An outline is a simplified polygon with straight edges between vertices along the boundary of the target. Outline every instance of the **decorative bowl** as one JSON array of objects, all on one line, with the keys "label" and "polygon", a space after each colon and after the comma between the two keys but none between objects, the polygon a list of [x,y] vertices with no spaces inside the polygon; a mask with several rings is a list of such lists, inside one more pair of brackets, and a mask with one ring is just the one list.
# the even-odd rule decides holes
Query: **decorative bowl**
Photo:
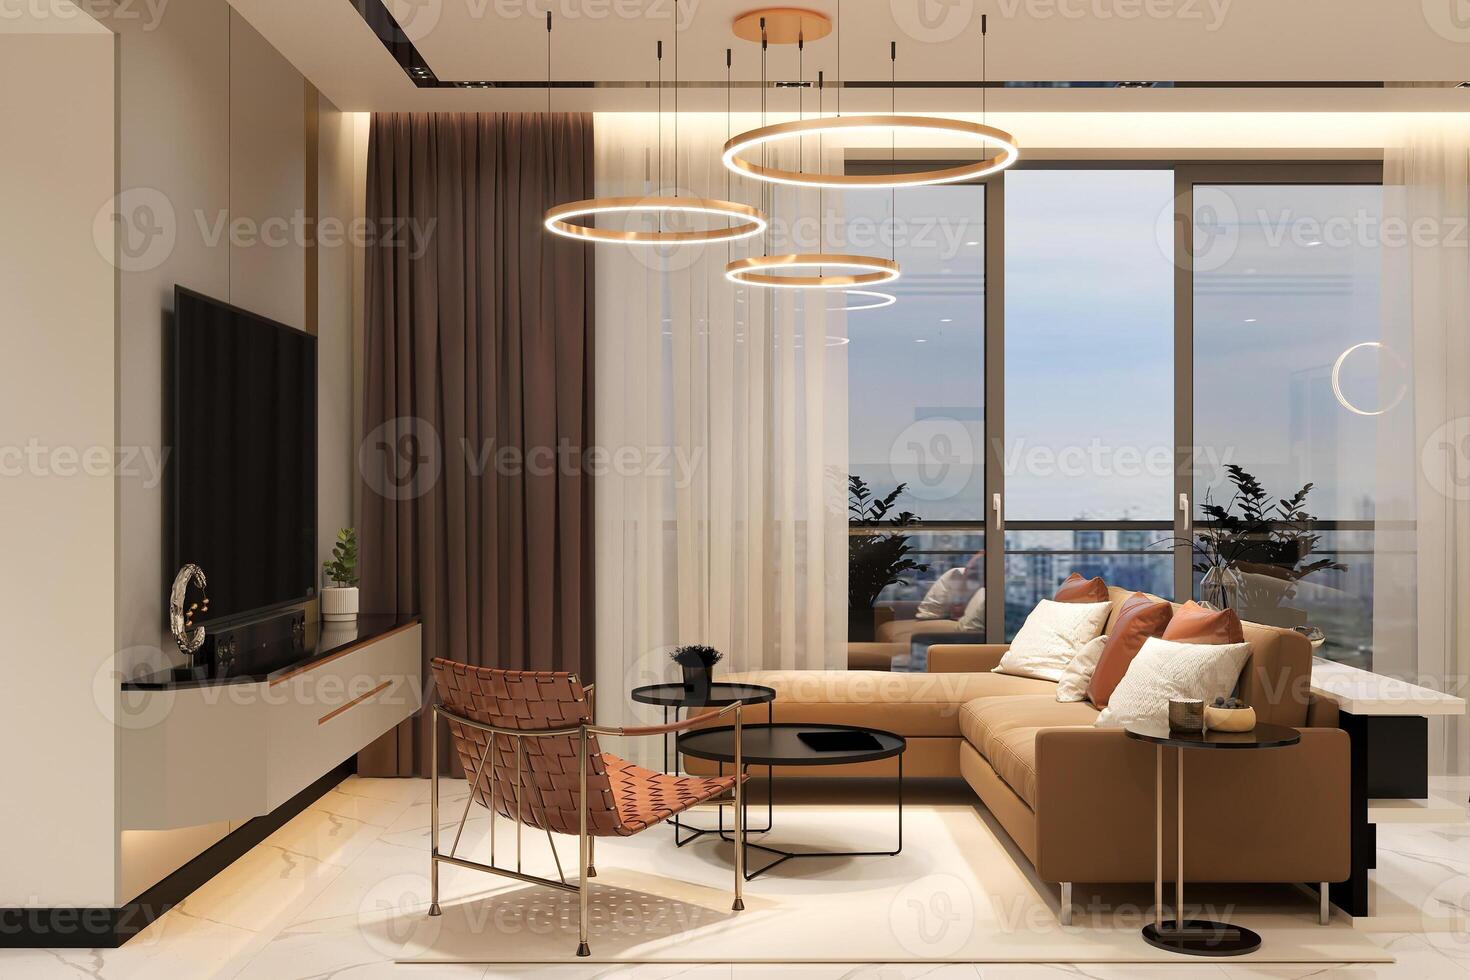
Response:
[{"label": "decorative bowl", "polygon": [[1204,709],[1204,719],[1206,731],[1216,731],[1234,733],[1251,731],[1256,725],[1256,716],[1253,707],[1227,708],[1206,705]]}]

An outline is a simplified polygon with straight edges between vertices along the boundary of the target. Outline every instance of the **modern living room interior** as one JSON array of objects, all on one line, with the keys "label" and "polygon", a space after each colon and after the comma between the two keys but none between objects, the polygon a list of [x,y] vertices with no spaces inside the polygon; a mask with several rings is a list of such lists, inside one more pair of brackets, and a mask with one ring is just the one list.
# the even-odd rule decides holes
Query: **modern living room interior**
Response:
[{"label": "modern living room interior", "polygon": [[0,566],[14,626],[0,711],[7,806],[0,807],[0,975],[23,977],[904,977],[1470,977],[1470,385],[1470,22],[1454,0],[1403,5],[1259,0],[801,0],[799,7],[719,0],[29,0],[0,6],[6,346],[0,395],[0,507],[10,518]]}]

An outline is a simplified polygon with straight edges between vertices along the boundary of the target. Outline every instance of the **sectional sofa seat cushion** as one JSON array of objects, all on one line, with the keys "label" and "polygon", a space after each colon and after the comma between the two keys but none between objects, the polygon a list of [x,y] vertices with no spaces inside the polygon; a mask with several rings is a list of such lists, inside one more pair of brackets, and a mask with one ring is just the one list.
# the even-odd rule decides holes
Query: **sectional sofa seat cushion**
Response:
[{"label": "sectional sofa seat cushion", "polygon": [[1241,621],[1233,609],[1210,610],[1190,600],[1175,610],[1162,635],[1165,640],[1204,644],[1234,644],[1244,642],[1245,638]]},{"label": "sectional sofa seat cushion", "polygon": [[1162,636],[1172,617],[1173,609],[1169,602],[1135,592],[1118,606],[1109,629],[1107,640],[1087,688],[1086,697],[1099,708],[1106,707],[1111,694],[1125,674],[1129,665],[1148,638]]},{"label": "sectional sofa seat cushion", "polygon": [[1168,703],[1171,699],[1194,698],[1209,702],[1218,697],[1229,696],[1235,689],[1243,667],[1252,654],[1247,643],[1219,644],[1185,643],[1150,637],[1135,657],[1096,722],[1099,727],[1125,727],[1136,724],[1152,727],[1167,727]]},{"label": "sectional sofa seat cushion", "polygon": [[[987,673],[895,673],[876,671],[818,671],[779,670],[747,672],[717,679],[765,685],[775,690],[774,721],[868,725],[908,737],[960,737],[960,707],[979,697],[1041,694],[1053,701],[1055,685],[1046,681]],[[764,704],[744,710],[744,723],[763,723],[767,718]],[[728,716],[719,724],[729,724]]]},{"label": "sectional sofa seat cushion", "polygon": [[1043,729],[1093,726],[1098,716],[1097,710],[1086,702],[1058,702],[1053,695],[1029,695],[980,698],[967,703],[960,709],[960,730],[964,738],[992,767],[1005,783],[1033,809],[1036,804],[1036,736]]},{"label": "sectional sofa seat cushion", "polygon": [[1101,577],[1086,579],[1077,572],[1073,572],[1058,588],[1053,598],[1056,602],[1090,603],[1110,601],[1109,588]]},{"label": "sectional sofa seat cushion", "polygon": [[1042,599],[1028,616],[994,671],[998,673],[1057,681],[1069,663],[1087,643],[1101,635],[1112,608],[1110,602],[1061,602]]}]

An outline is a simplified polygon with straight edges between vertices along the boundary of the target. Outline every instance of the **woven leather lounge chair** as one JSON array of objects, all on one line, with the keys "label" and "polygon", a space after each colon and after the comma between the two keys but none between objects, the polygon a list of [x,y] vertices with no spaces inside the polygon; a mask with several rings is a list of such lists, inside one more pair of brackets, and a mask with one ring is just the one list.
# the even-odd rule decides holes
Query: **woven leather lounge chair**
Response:
[{"label": "woven leather lounge chair", "polygon": [[[735,732],[735,773],[741,773],[741,704],[737,703],[668,725],[616,728],[593,725],[593,686],[583,687],[575,674],[481,668],[437,658],[430,664],[441,701],[432,708],[431,867],[431,915],[440,915],[438,871],[441,862],[578,893],[579,956],[588,956],[588,879],[595,877],[592,844],[597,836],[629,837],[696,805],[712,801],[734,807],[734,911],[743,909],[744,854],[741,798],[743,779],[733,775],[711,778],[680,776],[650,771],[599,749],[597,736],[647,736],[682,730],[733,711]],[[580,841],[577,883],[568,884],[556,857],[559,880],[536,877],[520,871],[520,825],[553,833],[576,835]],[[449,853],[440,853],[438,730],[441,715],[445,720],[471,789]],[[459,841],[472,802],[517,822],[515,870],[496,865],[494,819],[491,827],[489,865],[457,856]]]}]

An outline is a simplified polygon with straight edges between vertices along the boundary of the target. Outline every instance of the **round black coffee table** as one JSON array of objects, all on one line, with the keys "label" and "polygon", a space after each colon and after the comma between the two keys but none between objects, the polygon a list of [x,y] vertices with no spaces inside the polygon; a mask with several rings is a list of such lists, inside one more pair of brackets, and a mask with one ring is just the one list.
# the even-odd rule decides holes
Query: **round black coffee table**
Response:
[{"label": "round black coffee table", "polygon": [[[1276,748],[1298,744],[1301,734],[1294,728],[1262,724],[1247,732],[1235,733],[1220,732],[1174,733],[1164,726],[1129,726],[1126,730],[1128,737],[1156,745],[1156,866],[1154,908],[1154,922],[1142,928],[1143,937],[1151,946],[1177,953],[1204,956],[1234,956],[1254,952],[1262,944],[1259,935],[1248,929],[1227,923],[1207,920],[1179,920],[1184,913],[1183,888],[1184,847],[1184,749],[1243,750]],[[1175,919],[1162,919],[1163,891],[1163,756],[1165,747],[1177,749],[1177,839]]]},{"label": "round black coffee table", "polygon": [[[676,682],[642,686],[632,689],[630,696],[633,701],[663,707],[663,724],[678,719],[680,711],[697,708],[723,708],[738,701],[747,705],[766,704],[766,723],[773,722],[773,704],[777,694],[773,688],[754,684],[717,682],[711,683],[708,693],[697,693]],[[680,821],[676,813],[668,822],[673,828],[676,846],[681,847],[708,833],[716,833],[717,829],[692,827]],[[669,737],[666,733],[663,737],[663,771],[668,774],[676,768],[670,764],[678,761],[676,752],[671,758]],[[771,780],[768,770],[767,822],[765,828],[748,828],[756,832],[770,831],[773,805],[769,795]],[[686,837],[680,831],[694,831]]]},{"label": "round black coffee table", "polygon": [[[830,851],[809,851],[795,852],[745,841],[746,850],[754,848],[777,856],[775,860],[753,871],[747,870],[745,877],[749,880],[790,859],[808,857],[894,856],[902,851],[903,777],[903,756],[907,741],[900,735],[854,725],[788,724],[742,725],[741,766],[811,766],[844,765],[897,757],[897,845],[891,850],[834,852]],[[675,749],[682,754],[719,763],[721,776],[727,763],[733,765],[735,757],[735,730],[731,726],[699,730],[679,735]],[[816,747],[801,738],[805,735],[835,737],[852,736],[870,743],[862,746],[828,748]],[[719,832],[722,839],[731,840],[724,828],[722,811]],[[773,796],[774,780],[768,784]]]}]

